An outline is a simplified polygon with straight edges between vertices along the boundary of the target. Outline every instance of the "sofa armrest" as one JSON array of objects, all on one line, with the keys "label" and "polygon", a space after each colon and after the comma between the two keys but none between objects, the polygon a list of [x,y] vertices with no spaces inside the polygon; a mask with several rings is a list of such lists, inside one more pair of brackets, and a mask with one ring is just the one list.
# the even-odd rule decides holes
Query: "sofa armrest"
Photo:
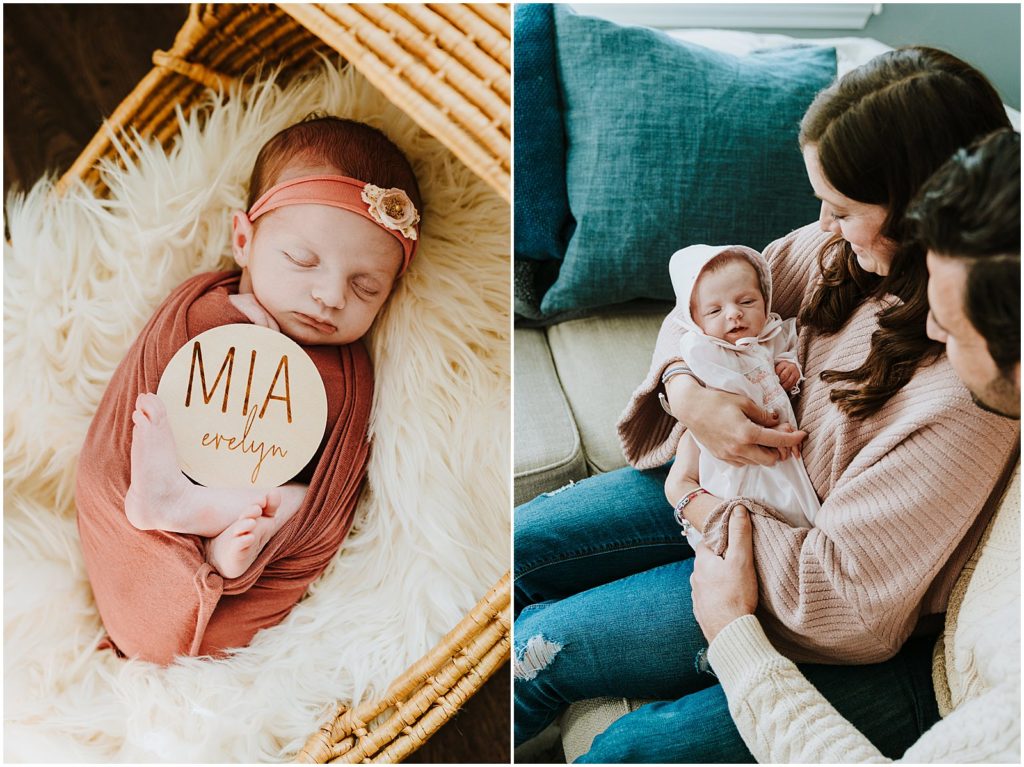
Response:
[{"label": "sofa armrest", "polygon": [[563,392],[549,349],[546,332],[542,329],[518,328],[514,332],[515,381],[514,402],[515,426],[514,493],[516,505],[526,502],[540,493],[552,490],[587,476],[587,469],[580,437],[572,412]]}]

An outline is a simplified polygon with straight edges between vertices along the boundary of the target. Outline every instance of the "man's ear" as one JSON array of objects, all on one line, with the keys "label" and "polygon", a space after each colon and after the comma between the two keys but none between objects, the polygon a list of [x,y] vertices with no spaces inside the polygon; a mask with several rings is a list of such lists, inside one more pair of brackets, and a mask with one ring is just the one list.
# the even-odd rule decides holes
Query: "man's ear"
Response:
[{"label": "man's ear", "polygon": [[248,266],[253,234],[253,225],[244,211],[235,211],[232,220],[232,233],[231,242],[233,255],[238,266],[244,268]]},{"label": "man's ear", "polygon": [[1020,362],[1018,361],[1014,368],[1014,378],[1016,390],[1019,397],[1021,393],[1021,373]]}]

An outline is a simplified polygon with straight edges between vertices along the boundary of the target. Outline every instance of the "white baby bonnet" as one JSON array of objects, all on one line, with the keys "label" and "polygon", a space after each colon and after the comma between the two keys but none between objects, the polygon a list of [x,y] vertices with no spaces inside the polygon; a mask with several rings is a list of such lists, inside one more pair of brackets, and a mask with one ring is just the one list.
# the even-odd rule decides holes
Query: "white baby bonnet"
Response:
[{"label": "white baby bonnet", "polygon": [[[681,316],[678,321],[686,331],[695,333],[721,346],[738,350],[756,341],[764,342],[775,336],[781,329],[782,320],[778,314],[771,312],[772,298],[772,281],[769,266],[761,254],[749,247],[740,245],[713,246],[698,244],[676,251],[671,258],[669,266],[670,276]],[[701,273],[710,261],[723,253],[734,253],[744,256],[757,271],[765,301],[766,313],[766,323],[760,334],[754,339],[739,339],[736,344],[706,335],[691,315],[690,307],[693,290]]]}]

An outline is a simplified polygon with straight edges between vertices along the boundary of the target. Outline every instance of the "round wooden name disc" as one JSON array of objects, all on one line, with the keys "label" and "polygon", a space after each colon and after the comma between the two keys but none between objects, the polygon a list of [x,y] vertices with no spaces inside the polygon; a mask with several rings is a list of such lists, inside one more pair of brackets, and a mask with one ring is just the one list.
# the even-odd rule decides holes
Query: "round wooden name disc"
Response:
[{"label": "round wooden name disc", "polygon": [[234,324],[216,327],[191,339],[175,353],[161,377],[157,393],[166,408],[181,470],[195,481],[208,487],[268,489],[284,484],[300,472],[318,449],[326,428],[327,402],[323,381],[311,358],[293,341],[279,332],[249,324]]}]

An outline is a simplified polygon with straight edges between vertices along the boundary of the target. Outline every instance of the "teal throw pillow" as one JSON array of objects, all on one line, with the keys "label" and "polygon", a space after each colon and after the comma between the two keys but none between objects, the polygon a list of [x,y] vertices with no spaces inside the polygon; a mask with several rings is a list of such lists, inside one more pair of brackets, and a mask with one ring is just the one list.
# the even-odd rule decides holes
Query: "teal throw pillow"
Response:
[{"label": "teal throw pillow", "polygon": [[556,46],[568,145],[566,178],[570,210],[577,223],[555,282],[544,294],[540,308],[547,317],[642,298],[673,300],[667,265],[673,252],[691,244],[744,244],[757,249],[818,217],[818,205],[807,179],[797,141],[799,122],[816,93],[831,83],[837,70],[833,48],[801,47],[756,52],[741,58],[679,41],[651,29],[619,26],[605,20],[579,15],[562,5],[555,6]]},{"label": "teal throw pillow", "polygon": [[550,4],[518,4],[514,11],[514,44],[515,97],[514,108],[515,252],[516,258],[560,260],[564,254],[571,226],[565,179],[565,139],[559,88],[557,80],[553,9]]}]

